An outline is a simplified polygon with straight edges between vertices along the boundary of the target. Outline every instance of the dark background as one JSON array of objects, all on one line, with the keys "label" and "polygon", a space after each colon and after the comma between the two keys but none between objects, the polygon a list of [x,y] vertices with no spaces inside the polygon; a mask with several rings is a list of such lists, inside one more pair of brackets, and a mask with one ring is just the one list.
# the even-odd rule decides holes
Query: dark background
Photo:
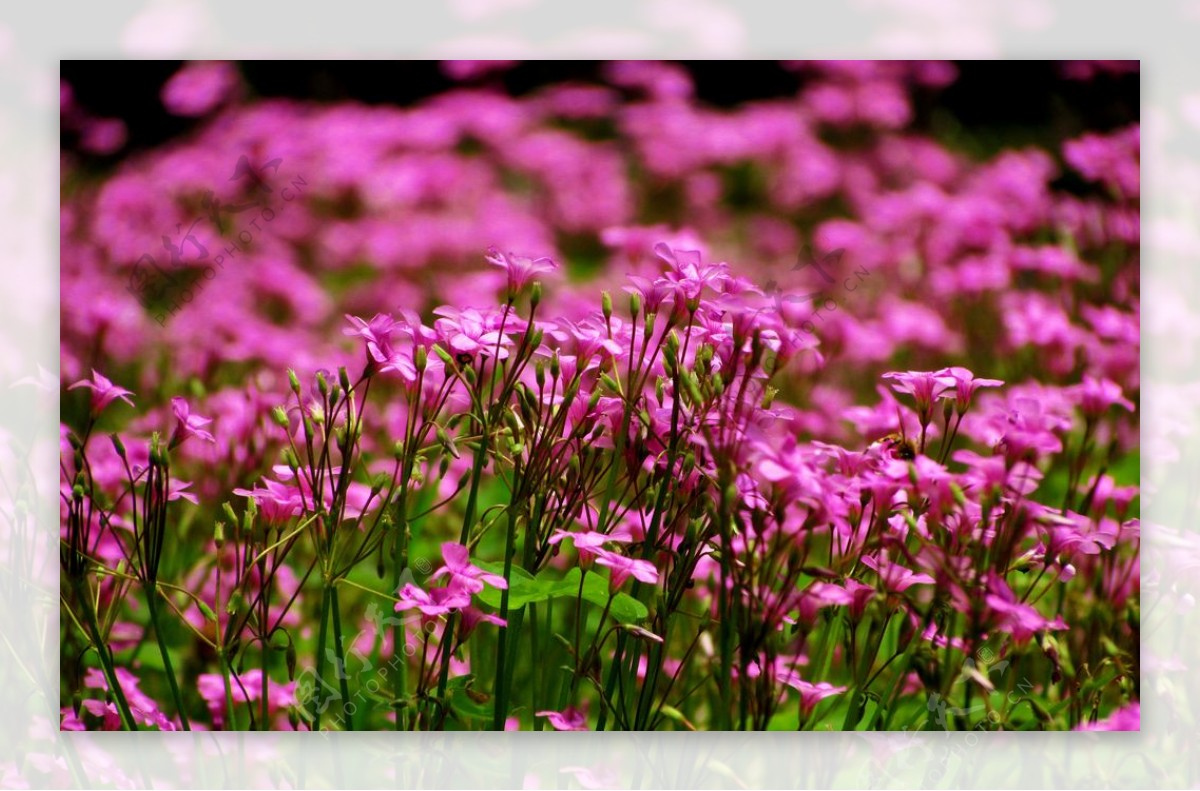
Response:
[{"label": "dark background", "polygon": [[[974,155],[985,156],[1002,148],[1033,143],[1052,149],[1085,131],[1107,131],[1139,120],[1140,74],[1101,75],[1090,81],[1065,80],[1056,61],[968,61],[956,63],[960,77],[946,89],[916,88],[914,131],[925,132]],[[243,61],[241,73],[253,97],[283,97],[329,102],[348,100],[406,105],[462,84],[445,78],[437,61]],[[167,115],[158,96],[163,84],[181,66],[181,61],[62,61],[61,77],[73,87],[76,99],[92,116],[122,118],[128,127],[129,143],[113,157],[84,157],[97,165],[164,142],[204,121]],[[811,77],[786,70],[775,61],[681,61],[694,77],[698,99],[713,106],[731,106],[744,101],[792,95]],[[510,94],[518,96],[562,80],[600,83],[600,61],[528,61],[499,74],[486,76],[480,82],[501,83]],[[74,150],[74,134],[64,131],[61,145]]]}]

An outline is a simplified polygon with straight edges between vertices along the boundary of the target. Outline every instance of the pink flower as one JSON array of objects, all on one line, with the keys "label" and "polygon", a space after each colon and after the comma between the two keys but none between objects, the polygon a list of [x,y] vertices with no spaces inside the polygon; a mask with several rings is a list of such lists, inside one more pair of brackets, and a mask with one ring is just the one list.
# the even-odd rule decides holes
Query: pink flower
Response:
[{"label": "pink flower", "polygon": [[594,531],[579,531],[555,530],[549,539],[550,544],[557,544],[566,539],[571,539],[580,557],[580,564],[584,569],[589,568],[594,560],[606,552],[602,546],[608,542],[616,542],[627,543],[633,539],[626,529],[607,534]]},{"label": "pink flower", "polygon": [[[506,347],[511,345],[512,341],[489,326],[492,322],[475,309],[469,308],[461,310],[446,305],[432,311],[440,317],[434,323],[435,328],[454,354],[465,354],[471,356],[478,354],[491,355],[498,354],[500,359],[506,359],[509,353]],[[516,330],[517,323],[509,322],[506,328]]]},{"label": "pink flower", "polygon": [[632,559],[600,548],[597,552],[597,563],[611,569],[610,588],[615,591],[620,588],[629,577],[633,576],[638,580],[647,584],[655,584],[658,580],[658,572],[654,565],[648,561]]},{"label": "pink flower", "polygon": [[832,685],[828,682],[821,682],[814,684],[804,680],[793,670],[788,669],[780,673],[779,680],[796,690],[800,693],[802,711],[806,716],[810,714],[818,703],[826,698],[845,692],[848,687]]},{"label": "pink flower", "polygon": [[427,617],[445,615],[468,606],[471,600],[469,592],[457,586],[434,588],[427,592],[410,582],[400,590],[395,608],[397,612],[416,608]]},{"label": "pink flower", "polygon": [[185,399],[177,396],[172,398],[172,409],[178,421],[168,447],[174,449],[191,437],[210,442],[215,442],[213,435],[202,427],[212,423],[211,419],[191,414],[189,405]]},{"label": "pink flower", "polygon": [[1120,406],[1129,411],[1134,411],[1134,404],[1124,397],[1120,385],[1108,379],[1097,379],[1091,376],[1085,376],[1083,382],[1072,389],[1072,393],[1085,416],[1092,419],[1100,418],[1111,406]]},{"label": "pink flower", "polygon": [[535,714],[539,716],[544,716],[555,729],[561,731],[587,731],[586,713],[574,707],[569,707],[562,712],[552,711],[540,711]]},{"label": "pink flower", "polygon": [[932,372],[906,371],[908,372],[890,372],[883,374],[882,378],[893,381],[892,388],[899,393],[906,393],[912,395],[915,399],[918,412],[922,415],[923,422],[927,421],[928,416],[932,415],[932,407],[933,401],[954,384],[953,380],[949,381],[944,377]]},{"label": "pink flower", "polygon": [[71,385],[68,389],[71,390],[82,387],[92,390],[91,405],[92,414],[96,416],[115,400],[120,399],[132,406],[133,402],[128,398],[133,392],[115,385],[108,379],[93,369],[91,380],[81,380]]},{"label": "pink flower", "polygon": [[[965,368],[959,367],[953,367],[940,370],[934,375],[940,382],[947,385],[952,391],[959,414],[965,413],[969,407],[973,396],[976,390],[982,387],[998,387],[1004,384],[1002,380],[975,378],[972,372]],[[942,393],[941,397],[946,398],[950,393]]]},{"label": "pink flower", "polygon": [[467,547],[454,542],[442,543],[442,553],[445,564],[431,575],[431,579],[436,579],[449,573],[451,580],[451,587],[457,586],[468,593],[477,593],[483,590],[485,583],[499,589],[504,589],[508,587],[506,580],[501,576],[487,572],[471,564]]},{"label": "pink flower", "polygon": [[188,117],[198,117],[207,114],[229,98],[236,89],[238,75],[236,66],[226,61],[200,61],[187,63],[166,82],[161,93],[161,100],[168,112],[174,115]]},{"label": "pink flower", "polygon": [[545,257],[534,259],[509,253],[502,253],[494,247],[490,249],[484,259],[490,264],[504,269],[507,274],[507,283],[508,293],[510,298],[517,294],[533,279],[538,275],[558,269],[558,265],[549,258]]},{"label": "pink flower", "polygon": [[926,574],[913,572],[905,567],[892,562],[884,555],[880,558],[864,555],[862,559],[863,564],[872,569],[879,575],[881,581],[886,591],[894,593],[901,593],[913,585],[921,583],[932,584],[936,581]]},{"label": "pink flower", "polygon": [[1080,731],[1140,731],[1140,703],[1134,701],[1115,711],[1106,719],[1092,723],[1082,723],[1073,730]]},{"label": "pink flower", "polygon": [[986,596],[985,602],[997,619],[998,627],[1009,631],[1018,645],[1024,644],[1038,632],[1046,629],[1063,630],[1067,628],[1060,615],[1053,621],[1049,621],[1031,605],[1019,602],[1015,595],[1005,582],[994,575],[989,585],[992,592]]},{"label": "pink flower", "polygon": [[[197,677],[196,688],[208,707],[215,725],[222,726],[228,713],[224,677],[214,673],[204,673]],[[250,669],[238,675],[236,679],[231,679],[230,692],[234,705],[262,699],[263,691],[262,669]],[[281,682],[276,680],[269,680],[267,695],[268,716],[298,705],[297,692],[298,681]]]}]

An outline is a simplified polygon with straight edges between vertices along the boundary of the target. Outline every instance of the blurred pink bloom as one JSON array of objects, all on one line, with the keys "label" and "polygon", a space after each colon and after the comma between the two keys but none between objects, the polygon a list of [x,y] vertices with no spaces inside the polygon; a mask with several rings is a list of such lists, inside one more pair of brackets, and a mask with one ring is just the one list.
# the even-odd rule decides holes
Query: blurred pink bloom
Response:
[{"label": "blurred pink bloom", "polygon": [[588,731],[586,713],[574,707],[569,707],[562,712],[552,711],[538,711],[536,716],[544,716],[557,731]]},{"label": "blurred pink bloom", "polygon": [[212,423],[211,419],[191,414],[189,405],[184,398],[176,396],[172,398],[172,408],[177,421],[175,429],[170,440],[169,447],[173,449],[192,437],[209,442],[215,442],[213,435],[203,427]]},{"label": "blurred pink bloom", "polygon": [[1093,723],[1082,723],[1075,728],[1076,731],[1140,731],[1140,703],[1134,700],[1117,710],[1107,718]]},{"label": "blurred pink bloom", "polygon": [[226,61],[196,61],[187,63],[167,81],[161,92],[162,103],[169,113],[179,116],[198,117],[209,113],[232,96],[236,89],[238,81],[238,69],[233,63]]},{"label": "blurred pink bloom", "polygon": [[1129,411],[1134,411],[1134,404],[1123,396],[1121,386],[1109,379],[1098,379],[1094,377],[1085,375],[1082,383],[1072,388],[1072,393],[1085,416],[1092,419],[1099,418],[1112,406],[1119,406]]},{"label": "blurred pink bloom", "polygon": [[864,554],[862,558],[863,564],[875,571],[879,576],[882,584],[887,592],[900,593],[906,590],[914,584],[932,584],[936,581],[931,577],[922,573],[916,573],[905,567],[891,561],[885,556],[878,558]]},{"label": "blurred pink bloom", "polygon": [[128,398],[133,392],[115,385],[108,379],[93,369],[91,380],[81,380],[71,385],[68,389],[71,390],[82,387],[92,390],[91,405],[92,414],[96,416],[115,400],[120,399],[132,406],[133,402]]},{"label": "blurred pink bloom", "polygon": [[628,558],[606,550],[598,549],[596,562],[611,569],[610,589],[617,591],[631,575],[641,582],[648,584],[655,584],[658,580],[658,572],[654,565],[648,561]]},{"label": "blurred pink bloom", "polygon": [[533,259],[511,253],[503,253],[492,247],[484,258],[488,263],[504,270],[507,275],[507,287],[510,298],[518,293],[530,282],[541,274],[557,270],[559,265],[547,257]]}]

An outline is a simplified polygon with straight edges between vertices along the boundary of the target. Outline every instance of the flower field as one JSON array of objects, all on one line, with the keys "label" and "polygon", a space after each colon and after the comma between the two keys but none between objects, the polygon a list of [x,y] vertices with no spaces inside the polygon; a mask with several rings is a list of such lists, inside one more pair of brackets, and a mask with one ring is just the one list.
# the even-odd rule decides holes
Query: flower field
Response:
[{"label": "flower field", "polygon": [[556,68],[494,60],[423,64],[437,89],[406,103],[264,95],[253,64],[191,62],[169,71],[157,99],[183,131],[146,144],[62,83],[61,286],[61,729],[75,730],[1138,730],[1139,726],[1139,128],[1136,116],[1073,109],[1137,78],[1137,62],[1044,63],[1065,108],[1054,127],[975,132],[945,109],[973,78],[968,65],[943,62],[784,62],[775,66],[782,91],[718,100],[701,90],[704,66],[629,61]]}]

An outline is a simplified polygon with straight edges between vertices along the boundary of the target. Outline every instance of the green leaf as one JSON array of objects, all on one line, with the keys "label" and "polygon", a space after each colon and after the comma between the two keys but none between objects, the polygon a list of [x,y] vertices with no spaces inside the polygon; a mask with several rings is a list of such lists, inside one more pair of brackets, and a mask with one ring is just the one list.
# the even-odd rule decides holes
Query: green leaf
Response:
[{"label": "green leaf", "polygon": [[[522,607],[526,604],[561,598],[574,599],[579,596],[581,570],[577,567],[572,569],[561,579],[541,578],[551,570],[544,570],[536,578],[514,566],[510,573],[509,586],[509,609]],[[609,609],[609,614],[620,623],[635,623],[646,619],[649,613],[645,605],[628,594],[617,592]],[[602,609],[609,603],[609,586],[608,579],[593,571],[586,577],[583,586],[582,599]],[[500,608],[501,592],[489,586],[477,595],[480,601],[494,608]],[[503,574],[502,563],[474,562],[478,567],[495,574]]]}]

